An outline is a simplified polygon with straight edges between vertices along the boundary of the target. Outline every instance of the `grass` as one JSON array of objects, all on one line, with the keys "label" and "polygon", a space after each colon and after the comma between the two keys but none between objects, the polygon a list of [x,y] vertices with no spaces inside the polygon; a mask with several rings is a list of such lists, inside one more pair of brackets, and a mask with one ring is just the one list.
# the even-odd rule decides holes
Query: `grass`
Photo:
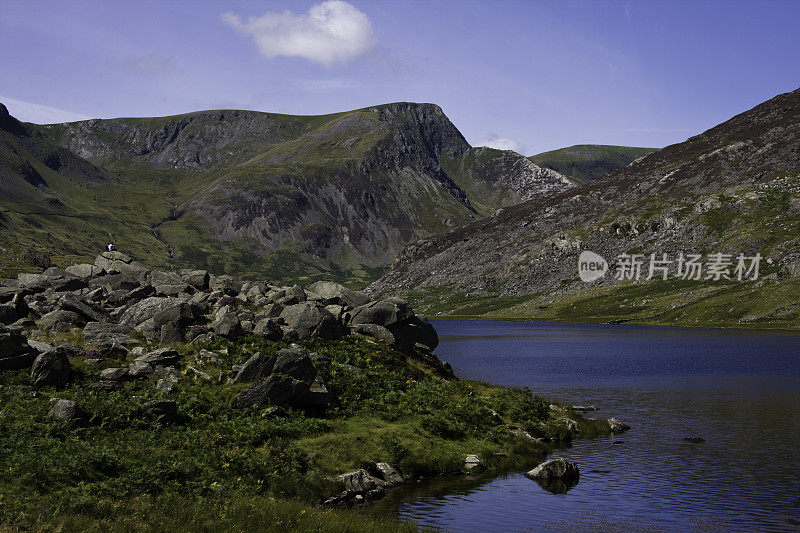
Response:
[{"label": "grass", "polygon": [[[125,383],[121,391],[91,391],[84,384],[96,380],[102,368],[124,366],[128,361],[104,360],[100,366],[73,357],[78,380],[63,391],[44,389],[34,398],[23,387],[31,382],[25,370],[0,373],[0,482],[0,531],[33,530],[90,531],[113,530],[298,530],[335,531],[414,530],[414,526],[365,510],[344,511],[319,508],[321,500],[341,490],[333,476],[360,468],[374,469],[374,462],[388,462],[410,477],[458,472],[468,452],[484,456],[491,468],[529,468],[546,455],[549,447],[510,436],[509,427],[522,427],[535,436],[548,437],[556,445],[570,439],[557,416],[566,415],[578,420],[582,437],[609,433],[606,421],[588,421],[567,409],[552,411],[549,402],[524,389],[507,389],[478,382],[446,380],[436,375],[426,358],[400,353],[388,346],[365,338],[304,342],[306,347],[323,355],[316,365],[338,402],[324,417],[293,409],[287,418],[262,418],[260,409],[231,409],[231,401],[246,385],[218,385],[230,375],[230,365],[245,361],[252,352],[272,353],[286,345],[251,336],[235,342],[219,342],[201,347],[217,354],[218,360],[200,365],[214,379],[213,383],[183,376],[173,397],[180,409],[177,423],[158,423],[141,408],[146,401],[163,396],[155,389],[155,378]],[[50,397],[73,399],[89,414],[85,423],[71,425],[49,417]],[[200,346],[180,345],[184,365],[195,363]],[[81,342],[79,336],[71,335],[69,342]]]}]

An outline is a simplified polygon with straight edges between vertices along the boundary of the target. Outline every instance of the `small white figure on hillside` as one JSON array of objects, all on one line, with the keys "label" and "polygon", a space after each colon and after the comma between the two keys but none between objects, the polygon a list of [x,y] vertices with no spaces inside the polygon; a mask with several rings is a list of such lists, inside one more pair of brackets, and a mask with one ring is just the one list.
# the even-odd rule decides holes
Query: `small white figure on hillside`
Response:
[{"label": "small white figure on hillside", "polygon": [[110,243],[107,245],[107,249],[109,252],[114,250],[114,245]]}]

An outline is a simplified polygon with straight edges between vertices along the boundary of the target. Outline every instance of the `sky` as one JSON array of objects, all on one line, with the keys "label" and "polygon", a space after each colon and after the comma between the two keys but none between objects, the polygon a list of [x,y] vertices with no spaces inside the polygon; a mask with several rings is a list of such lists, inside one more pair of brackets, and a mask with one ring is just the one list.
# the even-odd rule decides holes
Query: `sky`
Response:
[{"label": "sky", "polygon": [[576,144],[606,144],[660,147],[687,139],[780,93],[800,88],[800,2],[580,1],[284,1],[232,2],[210,1],[0,1],[0,101],[20,120],[41,123],[112,117],[170,115],[205,109],[234,108],[293,114],[325,114],[397,101],[438,103],[471,144],[516,150],[527,155]]}]

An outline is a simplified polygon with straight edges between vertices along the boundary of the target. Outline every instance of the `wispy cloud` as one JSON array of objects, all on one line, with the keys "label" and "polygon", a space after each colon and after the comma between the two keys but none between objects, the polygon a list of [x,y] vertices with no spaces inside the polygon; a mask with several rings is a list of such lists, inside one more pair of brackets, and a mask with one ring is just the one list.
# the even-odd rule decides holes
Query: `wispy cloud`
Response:
[{"label": "wispy cloud", "polygon": [[339,0],[330,0],[312,6],[306,14],[296,14],[290,11],[276,12],[269,12],[257,17],[251,17],[245,22],[236,14],[230,12],[222,13],[221,20],[241,34],[252,37],[262,55],[270,59],[280,56],[301,57],[328,67],[345,63],[364,54],[374,47],[377,42],[368,16],[350,3]]},{"label": "wispy cloud", "polygon": [[510,150],[521,153],[522,147],[519,143],[511,139],[502,137],[496,134],[490,134],[487,139],[476,144],[476,146],[484,146],[501,150]]},{"label": "wispy cloud", "polygon": [[42,124],[67,122],[85,120],[92,118],[91,117],[61,109],[16,99],[10,98],[0,95],[0,103],[5,104],[8,109],[10,114],[21,121]]}]

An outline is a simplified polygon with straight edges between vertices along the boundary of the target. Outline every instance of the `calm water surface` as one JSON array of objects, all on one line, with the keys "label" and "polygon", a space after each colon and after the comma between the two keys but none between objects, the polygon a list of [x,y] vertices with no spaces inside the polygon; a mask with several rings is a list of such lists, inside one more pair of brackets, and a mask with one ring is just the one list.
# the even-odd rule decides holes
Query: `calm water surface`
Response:
[{"label": "calm water surface", "polygon": [[[634,428],[620,437],[575,442],[572,447],[554,452],[577,463],[581,471],[580,483],[564,495],[550,494],[518,472],[492,479],[446,479],[401,489],[379,504],[427,527],[456,531],[535,531],[540,530],[611,531],[800,531],[800,335],[784,332],[746,332],[668,328],[448,320],[434,322],[442,340],[436,354],[451,365],[459,376],[508,385],[525,386],[552,399],[599,408],[587,416],[618,417]],[[705,444],[684,443],[685,436],[702,436]]]}]

